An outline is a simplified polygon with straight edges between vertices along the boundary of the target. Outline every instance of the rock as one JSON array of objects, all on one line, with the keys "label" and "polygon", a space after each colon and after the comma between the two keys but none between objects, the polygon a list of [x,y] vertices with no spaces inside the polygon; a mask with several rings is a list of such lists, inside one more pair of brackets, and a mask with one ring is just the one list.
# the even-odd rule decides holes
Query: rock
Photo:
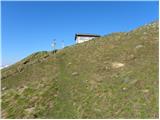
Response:
[{"label": "rock", "polygon": [[4,87],[3,86],[2,91],[6,90],[6,87]]},{"label": "rock", "polygon": [[54,94],[55,99],[58,95],[56,94]]},{"label": "rock", "polygon": [[142,89],[142,92],[147,93],[150,91],[148,89],[144,89],[143,91]]},{"label": "rock", "polygon": [[143,45],[137,45],[136,48],[137,49],[144,47]]},{"label": "rock", "polygon": [[124,91],[126,91],[126,88],[124,87],[121,89]]},{"label": "rock", "polygon": [[148,34],[146,33],[148,32],[143,32],[144,35]]},{"label": "rock", "polygon": [[115,62],[113,63],[112,64],[112,68],[119,68],[124,67],[124,64],[123,63]]},{"label": "rock", "polygon": [[72,75],[74,76],[78,75],[78,72],[73,72]]},{"label": "rock", "polygon": [[73,63],[69,62],[68,65],[71,65]]}]

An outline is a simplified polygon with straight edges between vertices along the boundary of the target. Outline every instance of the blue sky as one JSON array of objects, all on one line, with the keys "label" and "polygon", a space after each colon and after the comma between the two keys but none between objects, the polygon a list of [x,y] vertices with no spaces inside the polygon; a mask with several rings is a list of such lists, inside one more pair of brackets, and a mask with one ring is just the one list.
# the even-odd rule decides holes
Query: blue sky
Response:
[{"label": "blue sky", "polygon": [[75,44],[74,37],[75,33],[90,33],[104,35],[114,32],[128,31],[150,22],[158,19],[158,2],[96,2],[61,2],[52,2],[54,1],[46,2],[11,2],[2,2],[1,11],[2,21],[1,25],[2,29],[2,65],[8,64],[12,64],[33,53],[34,52],[41,51],[52,50],[51,45],[52,40],[56,38],[57,44],[57,48],[61,48],[61,43],[62,39],[65,43],[65,46]]}]

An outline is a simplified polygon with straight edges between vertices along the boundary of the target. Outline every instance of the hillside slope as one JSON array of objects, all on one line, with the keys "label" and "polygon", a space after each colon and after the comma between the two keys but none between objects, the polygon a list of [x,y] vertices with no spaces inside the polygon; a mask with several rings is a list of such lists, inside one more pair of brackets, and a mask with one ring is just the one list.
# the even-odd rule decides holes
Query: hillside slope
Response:
[{"label": "hillside slope", "polygon": [[2,118],[158,118],[158,43],[158,22],[155,22],[126,33],[115,33],[93,40],[71,46],[55,52],[38,52],[9,67],[2,70]]}]

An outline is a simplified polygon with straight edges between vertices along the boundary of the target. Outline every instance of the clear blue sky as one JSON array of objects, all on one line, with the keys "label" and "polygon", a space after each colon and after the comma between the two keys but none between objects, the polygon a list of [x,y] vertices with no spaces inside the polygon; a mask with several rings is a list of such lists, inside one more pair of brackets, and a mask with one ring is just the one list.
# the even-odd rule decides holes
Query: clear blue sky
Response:
[{"label": "clear blue sky", "polygon": [[57,40],[57,48],[61,48],[61,42],[63,39],[66,45],[70,45],[75,44],[74,37],[75,33],[90,33],[104,35],[114,32],[127,31],[131,30],[140,26],[158,19],[158,2],[96,2],[55,2],[2,2],[2,14],[1,12],[2,20],[2,64],[12,64],[24,58],[34,52],[46,50],[51,50],[51,43],[54,38]]}]

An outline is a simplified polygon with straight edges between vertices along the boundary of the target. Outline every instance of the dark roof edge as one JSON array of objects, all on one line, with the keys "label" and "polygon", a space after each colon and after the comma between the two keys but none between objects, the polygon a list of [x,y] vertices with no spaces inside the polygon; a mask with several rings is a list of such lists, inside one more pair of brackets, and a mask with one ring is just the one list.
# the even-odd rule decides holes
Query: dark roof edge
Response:
[{"label": "dark roof edge", "polygon": [[77,33],[76,35],[75,33],[75,39],[76,41],[76,37],[79,36],[91,36],[96,37],[100,37],[100,35],[94,34],[81,34]]},{"label": "dark roof edge", "polygon": [[99,36],[101,35],[93,34],[80,34],[78,33],[74,35],[79,36]]}]

